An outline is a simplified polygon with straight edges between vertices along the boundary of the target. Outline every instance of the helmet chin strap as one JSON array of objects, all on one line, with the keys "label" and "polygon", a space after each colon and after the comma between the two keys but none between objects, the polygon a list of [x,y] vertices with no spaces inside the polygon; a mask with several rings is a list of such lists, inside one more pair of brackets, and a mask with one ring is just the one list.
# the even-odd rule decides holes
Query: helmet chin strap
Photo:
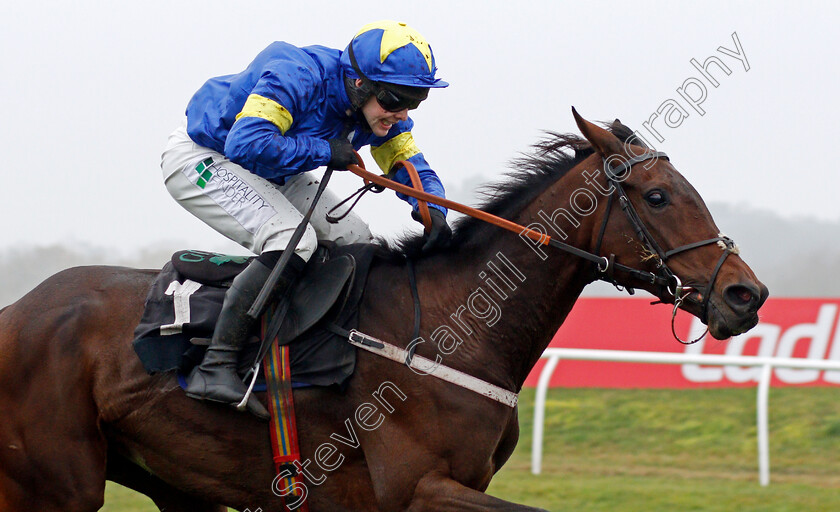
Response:
[{"label": "helmet chin strap", "polygon": [[358,74],[362,85],[356,86],[355,79],[345,76],[345,87],[352,104],[355,110],[359,110],[365,102],[374,92],[371,82],[361,70],[356,60],[353,48],[354,37],[348,46],[348,52],[352,68]]},{"label": "helmet chin strap", "polygon": [[358,111],[373,92],[367,81],[363,80],[361,85],[357,87],[355,83],[356,79],[345,76],[344,81],[345,89],[350,100],[353,111]]},{"label": "helmet chin strap", "polygon": [[355,83],[355,79],[348,77],[344,77],[344,82],[345,88],[351,103],[351,107],[352,111],[351,115],[362,131],[370,133],[372,130],[364,116],[361,110],[362,106],[372,94],[370,87],[366,85],[364,79],[362,85],[357,87]]}]

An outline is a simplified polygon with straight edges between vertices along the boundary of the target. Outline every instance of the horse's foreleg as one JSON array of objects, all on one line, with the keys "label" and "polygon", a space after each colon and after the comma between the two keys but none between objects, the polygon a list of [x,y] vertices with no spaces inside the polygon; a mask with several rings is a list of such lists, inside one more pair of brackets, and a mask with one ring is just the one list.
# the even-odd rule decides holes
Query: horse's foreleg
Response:
[{"label": "horse's foreleg", "polygon": [[435,511],[443,512],[448,511],[508,511],[531,512],[547,512],[542,509],[511,503],[467,487],[451,479],[441,475],[426,475],[417,485],[414,496],[407,510],[408,512]]}]

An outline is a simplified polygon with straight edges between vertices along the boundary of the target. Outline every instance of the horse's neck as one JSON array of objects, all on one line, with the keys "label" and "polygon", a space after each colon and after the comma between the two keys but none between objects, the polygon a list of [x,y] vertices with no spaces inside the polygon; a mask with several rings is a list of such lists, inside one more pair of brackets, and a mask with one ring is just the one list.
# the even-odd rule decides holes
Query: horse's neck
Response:
[{"label": "horse's neck", "polygon": [[[500,230],[485,241],[472,245],[473,250],[460,251],[450,259],[438,258],[428,262],[429,270],[420,268],[418,274],[426,290],[438,290],[431,313],[435,317],[431,324],[449,327],[437,333],[439,339],[449,348],[458,337],[461,342],[455,350],[444,357],[442,364],[468,370],[471,374],[517,391],[566,317],[586,284],[592,280],[591,263],[552,248],[542,248],[545,260],[526,242],[517,235]],[[572,192],[580,186],[574,176],[566,176],[550,187],[513,219],[524,227],[536,221],[547,227],[540,211],[549,216],[560,206],[571,212],[568,202]],[[600,221],[600,215],[596,212],[589,217],[579,219],[581,225],[573,230],[564,228],[568,237],[564,242],[590,251],[594,223]],[[449,328],[456,335],[447,342],[444,334],[449,334]],[[557,235],[549,230],[550,237]]]}]

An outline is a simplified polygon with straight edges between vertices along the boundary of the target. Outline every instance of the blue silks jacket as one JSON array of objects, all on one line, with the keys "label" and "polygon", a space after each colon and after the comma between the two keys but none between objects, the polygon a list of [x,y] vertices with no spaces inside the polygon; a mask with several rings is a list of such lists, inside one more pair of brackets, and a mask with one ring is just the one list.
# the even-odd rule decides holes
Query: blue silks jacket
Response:
[{"label": "blue silks jacket", "polygon": [[[197,144],[213,149],[244,168],[266,179],[282,184],[287,177],[327,165],[330,159],[329,139],[341,137],[342,133],[352,133],[351,142],[355,150],[370,144],[372,155],[383,172],[388,173],[396,161],[408,160],[416,167],[425,191],[445,198],[445,190],[437,174],[433,171],[416,145],[410,131],[414,124],[410,118],[393,125],[386,137],[377,137],[370,131],[362,117],[347,113],[352,107],[344,86],[341,51],[320,46],[297,47],[283,42],[275,42],[262,51],[242,73],[211,78],[194,94],[187,107],[188,133]],[[402,168],[392,176],[395,181],[410,186],[409,174]],[[398,193],[399,197],[417,208],[417,200]],[[445,214],[447,209],[434,205]]]}]

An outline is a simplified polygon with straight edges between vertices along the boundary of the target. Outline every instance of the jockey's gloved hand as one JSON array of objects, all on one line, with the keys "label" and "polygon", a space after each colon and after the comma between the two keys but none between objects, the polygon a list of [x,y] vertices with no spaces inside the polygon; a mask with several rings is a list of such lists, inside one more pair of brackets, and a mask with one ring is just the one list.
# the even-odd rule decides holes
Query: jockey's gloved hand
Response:
[{"label": "jockey's gloved hand", "polygon": [[328,165],[336,169],[346,169],[351,164],[359,164],[353,147],[351,143],[344,139],[330,139],[329,141],[331,156]]},{"label": "jockey's gloved hand", "polygon": [[[442,211],[438,210],[437,208],[429,207],[429,209],[432,225],[430,233],[424,234],[425,243],[421,251],[425,253],[437,248],[444,248],[449,246],[451,235],[451,229],[446,220],[445,216]],[[418,211],[411,211],[412,218],[422,224],[422,217]]]}]

